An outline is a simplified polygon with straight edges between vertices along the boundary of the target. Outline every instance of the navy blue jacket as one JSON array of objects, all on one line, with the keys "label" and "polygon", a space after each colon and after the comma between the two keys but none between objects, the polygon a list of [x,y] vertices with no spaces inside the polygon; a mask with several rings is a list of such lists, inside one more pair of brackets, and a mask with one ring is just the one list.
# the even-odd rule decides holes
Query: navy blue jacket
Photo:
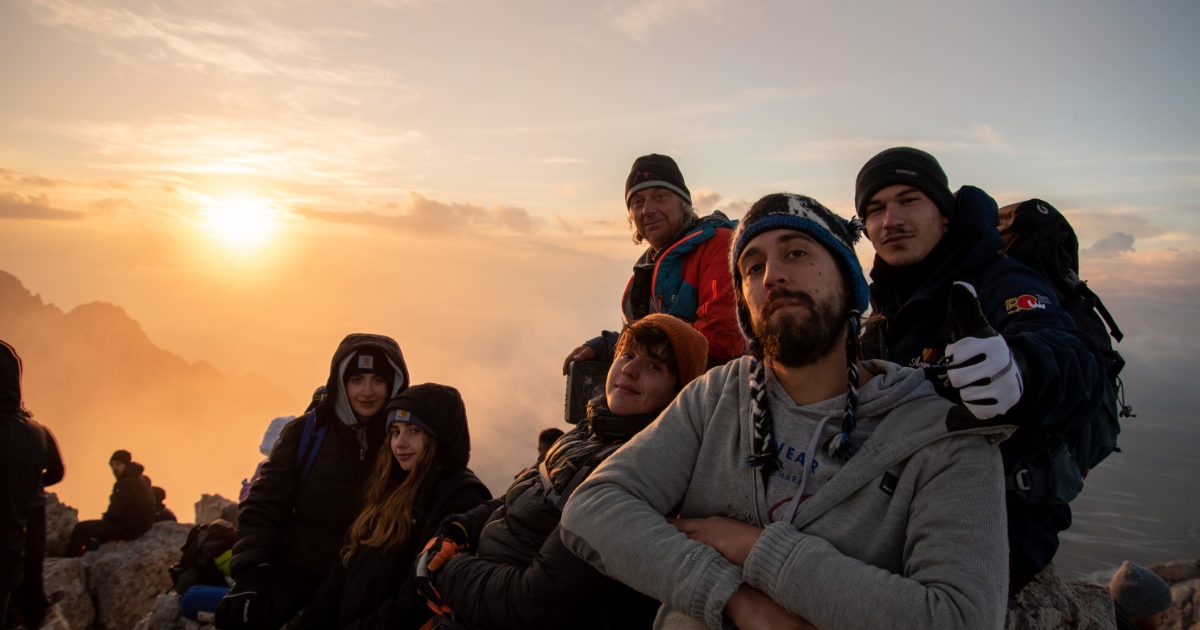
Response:
[{"label": "navy blue jacket", "polygon": [[992,422],[1017,425],[1014,435],[1000,445],[1007,472],[1018,456],[1035,452],[1048,444],[1049,434],[1077,429],[1097,412],[1098,396],[1093,395],[1102,384],[1097,345],[1088,334],[1077,329],[1070,315],[1055,302],[1053,288],[1037,272],[997,252],[1005,245],[996,227],[997,205],[984,191],[968,186],[956,192],[957,215],[949,231],[925,261],[910,267],[892,268],[876,256],[871,287],[872,313],[884,316],[882,321],[869,322],[863,337],[864,355],[889,359],[904,366],[923,368],[941,395],[960,404],[958,392],[945,381],[945,347],[949,341],[952,322],[946,301],[951,284],[960,279],[975,285],[984,315],[1014,351],[1023,376],[1024,392],[1019,403]]}]

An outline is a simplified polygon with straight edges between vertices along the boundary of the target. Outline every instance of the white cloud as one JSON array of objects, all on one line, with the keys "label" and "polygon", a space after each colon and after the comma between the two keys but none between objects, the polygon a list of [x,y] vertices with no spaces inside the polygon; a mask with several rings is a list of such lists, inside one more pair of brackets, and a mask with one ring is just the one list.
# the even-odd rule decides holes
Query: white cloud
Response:
[{"label": "white cloud", "polygon": [[669,26],[668,22],[674,21],[686,14],[694,14],[713,16],[720,5],[724,4],[723,0],[644,0],[646,1],[626,3],[622,6],[609,5],[608,10],[610,23],[634,39],[643,42],[647,41],[649,32],[657,27]]}]

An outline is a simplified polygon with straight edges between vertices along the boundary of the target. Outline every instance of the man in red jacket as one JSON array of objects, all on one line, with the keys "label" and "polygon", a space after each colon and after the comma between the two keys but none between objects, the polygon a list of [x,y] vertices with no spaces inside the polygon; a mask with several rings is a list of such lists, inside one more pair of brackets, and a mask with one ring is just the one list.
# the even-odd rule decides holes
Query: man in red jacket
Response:
[{"label": "man in red jacket", "polygon": [[[718,210],[701,219],[692,208],[690,193],[675,161],[670,156],[651,154],[636,159],[625,184],[625,197],[635,244],[646,242],[649,246],[633,267],[633,275],[626,288],[622,300],[623,320],[627,325],[651,313],[666,313],[687,321],[708,340],[708,368],[721,364],[744,354],[744,341],[737,324],[728,259],[732,232],[737,223]],[[564,376],[573,360],[611,362],[619,331],[603,331],[600,336],[593,338],[571,352],[564,361]]]}]

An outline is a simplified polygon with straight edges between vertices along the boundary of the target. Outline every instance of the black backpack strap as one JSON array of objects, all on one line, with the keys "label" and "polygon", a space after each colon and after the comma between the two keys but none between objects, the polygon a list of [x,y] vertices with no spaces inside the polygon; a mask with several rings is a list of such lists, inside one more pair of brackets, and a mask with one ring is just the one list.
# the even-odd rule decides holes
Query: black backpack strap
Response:
[{"label": "black backpack strap", "polygon": [[301,438],[300,447],[297,452],[297,466],[301,466],[300,483],[303,483],[315,460],[317,454],[328,432],[328,424],[316,428],[316,411],[314,410],[306,414],[304,427]]},{"label": "black backpack strap", "polygon": [[1123,334],[1118,327],[1113,318],[1098,296],[1087,286],[1086,282],[1081,282],[1075,287],[1079,294],[1090,301],[1107,326],[1113,339],[1119,342],[1123,339]]},{"label": "black backpack strap", "polygon": [[549,472],[544,459],[539,465],[540,480],[544,490],[546,499],[554,505],[556,509],[561,511],[574,490],[589,476],[593,469],[601,463],[609,455],[620,447],[623,443],[615,443],[599,451],[589,458],[583,466],[581,466],[561,492],[555,488],[550,478]]}]

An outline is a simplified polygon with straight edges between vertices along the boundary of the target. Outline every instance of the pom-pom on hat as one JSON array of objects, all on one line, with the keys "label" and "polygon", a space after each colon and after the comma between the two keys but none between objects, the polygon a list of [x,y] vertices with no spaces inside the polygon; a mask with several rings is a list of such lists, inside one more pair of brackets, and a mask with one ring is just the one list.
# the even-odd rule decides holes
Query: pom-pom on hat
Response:
[{"label": "pom-pom on hat", "polygon": [[649,325],[661,330],[667,337],[670,342],[679,372],[679,381],[681,387],[686,385],[706,371],[708,355],[708,343],[706,338],[692,326],[676,317],[660,313],[647,315],[633,325]]},{"label": "pom-pom on hat", "polygon": [[1115,603],[1125,615],[1131,618],[1141,618],[1153,616],[1169,608],[1173,602],[1170,588],[1163,579],[1156,574],[1130,561],[1125,561],[1110,582],[1109,589]]},{"label": "pom-pom on hat", "polygon": [[862,168],[857,176],[855,190],[855,205],[858,216],[865,219],[865,207],[878,191],[892,185],[910,185],[920,190],[932,200],[943,215],[954,221],[956,204],[945,173],[936,158],[927,152],[909,147],[894,147],[881,152],[870,159]]},{"label": "pom-pom on hat", "polygon": [[670,190],[684,199],[687,203],[691,203],[690,192],[685,183],[682,173],[674,160],[668,156],[657,154],[649,154],[636,159],[627,178],[625,189],[625,199],[628,208],[631,195],[646,188],[661,187]]}]

